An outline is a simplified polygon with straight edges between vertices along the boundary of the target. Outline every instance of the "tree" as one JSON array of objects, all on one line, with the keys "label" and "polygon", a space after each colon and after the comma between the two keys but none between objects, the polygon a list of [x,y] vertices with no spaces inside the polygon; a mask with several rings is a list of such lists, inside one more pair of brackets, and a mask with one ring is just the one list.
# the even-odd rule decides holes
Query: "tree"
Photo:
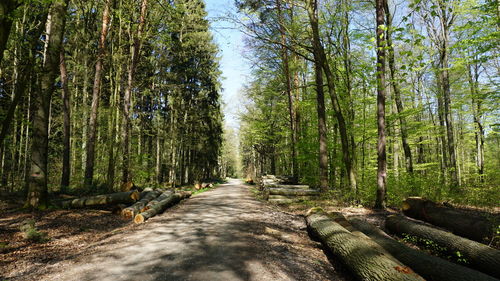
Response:
[{"label": "tree", "polygon": [[60,60],[60,54],[65,25],[66,10],[68,4],[68,0],[55,0],[51,6],[46,26],[45,39],[44,59],[42,69],[42,73],[40,89],[37,93],[34,100],[36,108],[33,123],[33,141],[31,153],[31,167],[28,179],[29,190],[26,205],[32,208],[45,208],[47,204],[47,185],[48,171],[47,167],[48,153],[48,141],[49,113],[52,95],[55,88],[55,81]]}]

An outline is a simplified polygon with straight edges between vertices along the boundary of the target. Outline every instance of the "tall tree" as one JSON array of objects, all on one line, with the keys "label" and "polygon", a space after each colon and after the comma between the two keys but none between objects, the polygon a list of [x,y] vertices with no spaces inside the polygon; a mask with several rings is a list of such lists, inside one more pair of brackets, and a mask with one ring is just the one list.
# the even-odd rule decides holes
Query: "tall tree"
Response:
[{"label": "tall tree", "polygon": [[48,157],[48,142],[49,114],[52,96],[55,88],[55,80],[57,75],[60,59],[60,53],[64,32],[67,6],[69,0],[56,0],[52,3],[46,25],[44,58],[42,68],[42,74],[39,88],[34,99],[35,114],[33,120],[33,140],[31,152],[31,167],[28,179],[28,195],[26,205],[32,208],[45,208],[47,203],[47,183],[48,171],[47,167]]},{"label": "tall tree", "polygon": [[0,63],[3,59],[3,54],[10,34],[13,21],[13,11],[18,7],[18,1],[14,0],[4,0],[0,2]]},{"label": "tall tree", "polygon": [[127,85],[124,92],[123,105],[123,122],[122,129],[123,151],[122,180],[123,183],[127,183],[131,181],[130,168],[130,116],[131,98],[134,81],[134,77],[141,46],[142,35],[145,23],[148,3],[148,0],[142,0],[140,10],[139,22],[136,33],[133,37],[133,42],[130,46],[130,58],[127,73]]},{"label": "tall tree", "polygon": [[377,172],[377,193],[375,205],[375,208],[386,208],[386,191],[387,173],[386,146],[385,101],[386,97],[385,72],[385,49],[386,45],[385,30],[387,28],[385,24],[385,6],[386,8],[385,0],[375,0],[376,16],[376,36],[377,58],[376,74],[377,80],[377,126],[378,132],[377,155],[377,161],[378,165]]},{"label": "tall tree", "polygon": [[106,0],[102,17],[102,23],[98,46],[98,52],[95,67],[94,82],[92,90],[92,98],[91,109],[88,128],[88,134],[86,144],[86,161],[85,170],[84,185],[88,186],[92,185],[94,172],[95,152],[96,143],[98,114],[101,91],[101,86],[103,67],[103,62],[106,55],[106,40],[109,29],[110,19],[110,10],[111,0]]}]

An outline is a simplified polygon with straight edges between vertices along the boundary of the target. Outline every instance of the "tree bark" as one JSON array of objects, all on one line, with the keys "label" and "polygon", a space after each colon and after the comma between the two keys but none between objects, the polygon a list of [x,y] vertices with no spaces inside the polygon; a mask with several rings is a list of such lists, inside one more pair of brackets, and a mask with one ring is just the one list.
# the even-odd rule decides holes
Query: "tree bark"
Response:
[{"label": "tree bark", "polygon": [[390,71],[391,79],[391,83],[392,87],[400,125],[400,132],[406,163],[405,161],[407,173],[413,173],[413,159],[411,149],[408,143],[408,136],[406,120],[402,114],[404,107],[401,98],[401,93],[399,85],[397,81],[397,72],[396,68],[394,51],[394,47],[392,43],[392,18],[390,12],[389,6],[387,0],[385,0],[384,7],[386,15],[387,32],[386,32],[388,51],[388,62]]},{"label": "tree bark", "polygon": [[127,86],[124,93],[123,106],[123,123],[122,128],[123,150],[122,183],[131,182],[130,167],[130,112],[131,102],[132,86],[133,88],[135,70],[138,60],[139,53],[141,45],[142,34],[145,23],[148,1],[149,0],[142,0],[139,23],[133,44],[131,45],[130,50],[131,55],[127,78]]},{"label": "tree bark", "polygon": [[122,203],[125,204],[129,204],[134,202],[138,200],[140,196],[139,192],[135,190],[131,191],[114,193],[87,197],[79,198],[75,199],[67,200],[61,202],[61,206],[64,208],[79,208],[93,206],[107,205],[114,204],[118,204]]},{"label": "tree bark", "polygon": [[158,197],[161,193],[161,191],[157,190],[152,190],[154,191],[149,191],[138,201],[131,206],[124,209],[121,212],[122,217],[126,218],[127,219],[133,219],[142,209],[143,208],[152,200]]},{"label": "tree bark", "polygon": [[479,176],[480,182],[484,182],[484,139],[485,141],[484,132],[484,128],[481,120],[482,118],[482,104],[481,99],[479,96],[478,82],[479,76],[477,63],[473,65],[469,64],[467,65],[468,71],[469,84],[472,98],[473,116],[474,122],[476,126],[475,134],[476,150],[476,163]]},{"label": "tree bark", "polygon": [[493,281],[496,279],[480,272],[468,268],[425,253],[421,251],[411,248],[400,242],[394,239],[381,230],[367,222],[359,219],[349,219],[348,221],[357,229],[362,232],[382,247],[401,262],[411,267],[417,273],[427,280],[444,281],[466,281],[475,280],[480,281],[484,280]]},{"label": "tree bark", "polygon": [[61,187],[61,191],[68,187],[70,183],[71,159],[71,144],[70,140],[71,136],[71,106],[70,93],[68,89],[68,78],[65,59],[64,48],[62,46],[60,54],[60,64],[61,86],[62,95],[63,123],[63,155],[62,164]]},{"label": "tree bark", "polygon": [[69,0],[55,0],[52,4],[47,20],[46,31],[46,45],[44,61],[42,68],[41,83],[39,91],[37,91],[34,101],[33,138],[31,153],[31,167],[28,179],[28,194],[26,203],[26,207],[44,209],[47,205],[47,181],[48,171],[47,167],[48,157],[48,141],[49,119],[49,113],[52,95],[54,91],[56,78],[60,60],[60,52],[64,31],[67,6]]},{"label": "tree bark", "polygon": [[442,227],[447,229],[458,235],[480,242],[490,242],[494,237],[496,228],[500,222],[500,215],[486,214],[485,215],[473,214],[463,210],[451,208],[440,205],[428,200],[417,197],[410,197],[405,200],[402,207],[404,214],[410,217],[428,222],[434,225]]},{"label": "tree bark", "polygon": [[91,111],[89,121],[86,149],[86,159],[84,185],[87,186],[91,186],[93,182],[94,167],[95,161],[95,153],[97,130],[98,113],[100,97],[103,66],[103,62],[106,55],[106,38],[109,30],[110,16],[110,10],[111,0],[107,0],[105,4],[102,19],[102,24],[100,37],[98,47],[98,53],[95,67],[95,71],[92,98]]},{"label": "tree bark", "polygon": [[386,205],[386,184],[387,172],[386,147],[385,124],[385,101],[386,97],[385,80],[385,40],[384,35],[385,15],[385,11],[384,9],[386,0],[376,0],[376,31],[377,53],[377,75],[377,124],[378,132],[377,155],[377,161],[378,165],[377,172],[377,193],[375,205],[375,208],[379,208],[385,209]]},{"label": "tree bark", "polygon": [[168,208],[176,204],[182,200],[191,196],[191,193],[174,193],[169,196],[163,200],[159,202],[146,211],[142,212],[134,217],[134,222],[137,224],[145,222],[148,219],[162,212]]},{"label": "tree bark", "polygon": [[153,206],[157,204],[163,200],[171,196],[174,192],[169,190],[167,191],[166,191],[161,194],[154,199],[150,200],[145,206],[140,209],[140,212],[144,212],[148,210]]},{"label": "tree bark", "polygon": [[332,253],[342,261],[358,280],[423,280],[420,276],[415,273],[407,266],[399,262],[393,257],[380,250],[372,244],[348,231],[322,211],[315,210],[308,212],[306,219],[307,225],[313,235],[317,237],[327,248]]},{"label": "tree bark", "polygon": [[399,215],[391,215],[386,220],[386,228],[397,234],[406,234],[418,237],[437,244],[445,248],[450,252],[455,253],[459,252],[467,261],[471,267],[496,278],[500,278],[500,251],[477,242],[460,237],[448,232],[411,220]]},{"label": "tree bark", "polygon": [[321,54],[322,45],[320,40],[318,16],[318,5],[317,0],[309,0],[307,3],[307,7],[313,38],[313,51],[315,70],[317,110],[318,120],[319,150],[319,170],[320,188],[322,192],[328,191],[328,160],[326,126],[326,117],[324,97],[323,72],[322,69],[325,63]]},{"label": "tree bark", "polygon": [[269,190],[269,194],[272,195],[280,195],[295,196],[314,195],[319,195],[319,192],[316,190],[304,189],[306,190],[296,189],[274,188],[270,188]]},{"label": "tree bark", "polygon": [[0,3],[0,64],[3,59],[3,54],[7,44],[13,22],[12,13],[17,7],[19,5],[18,1],[10,0],[2,0]]}]

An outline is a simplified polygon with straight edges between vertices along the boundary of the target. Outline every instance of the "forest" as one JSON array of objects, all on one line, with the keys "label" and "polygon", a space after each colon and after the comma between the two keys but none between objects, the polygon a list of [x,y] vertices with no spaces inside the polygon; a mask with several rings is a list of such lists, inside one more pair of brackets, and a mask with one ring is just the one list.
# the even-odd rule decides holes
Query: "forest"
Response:
[{"label": "forest", "polygon": [[0,0],[0,280],[189,280],[198,281],[279,280],[400,281],[404,280],[491,281],[500,279],[500,3],[496,0]]},{"label": "forest", "polygon": [[250,1],[236,1],[241,16],[232,18],[247,34],[248,59],[253,62],[252,76],[244,89],[245,111],[241,117],[240,137],[241,155],[246,176],[253,178],[262,174],[291,175],[298,181],[313,185],[345,201],[383,208],[388,204],[397,206],[407,196],[419,196],[473,205],[497,206],[500,199],[500,105],[499,70],[500,8],[496,0],[362,1],[337,0],[277,1]]},{"label": "forest", "polygon": [[218,173],[218,159],[222,144],[222,118],[220,95],[220,74],[217,58],[218,48],[213,42],[203,2],[198,0],[161,1],[143,0],[71,0],[2,0],[0,7],[0,115],[2,119],[0,136],[1,180],[2,191],[25,193],[27,207],[46,208],[48,193],[77,191],[91,193],[99,193],[116,190],[123,184],[156,185],[167,183],[179,185],[216,177]]}]

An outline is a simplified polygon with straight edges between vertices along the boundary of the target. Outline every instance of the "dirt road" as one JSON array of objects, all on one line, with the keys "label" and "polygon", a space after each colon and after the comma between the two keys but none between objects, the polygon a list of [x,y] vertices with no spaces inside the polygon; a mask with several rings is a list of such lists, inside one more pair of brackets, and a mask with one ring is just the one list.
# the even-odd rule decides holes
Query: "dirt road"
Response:
[{"label": "dirt road", "polygon": [[274,208],[254,199],[247,186],[242,185],[239,180],[232,180],[216,189],[199,194],[159,216],[152,218],[145,224],[126,232],[117,234],[99,243],[94,247],[92,253],[78,255],[73,258],[48,265],[40,271],[42,280],[110,280],[229,280],[233,281],[242,280],[346,280],[335,271],[316,242],[311,242],[307,235],[303,218],[278,211]]}]

